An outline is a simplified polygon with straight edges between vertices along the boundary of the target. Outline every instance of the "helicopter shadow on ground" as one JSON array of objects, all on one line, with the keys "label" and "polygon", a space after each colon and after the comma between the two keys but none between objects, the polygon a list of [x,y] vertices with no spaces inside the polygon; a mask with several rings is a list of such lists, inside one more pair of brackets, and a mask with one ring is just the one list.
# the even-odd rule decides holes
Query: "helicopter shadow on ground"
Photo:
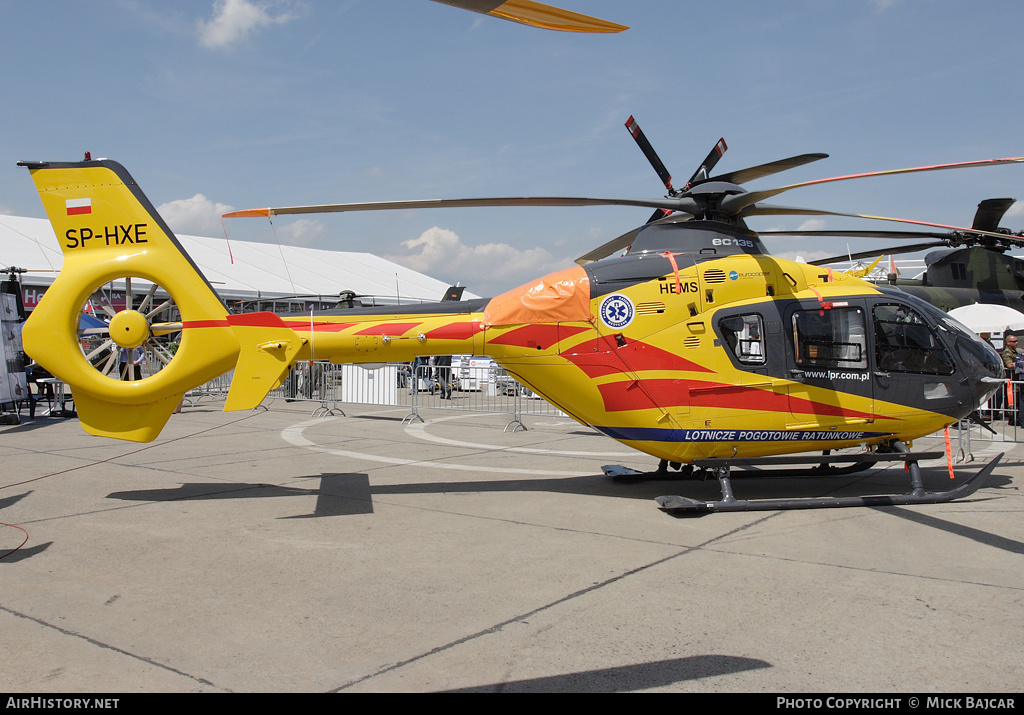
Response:
[{"label": "helicopter shadow on ground", "polygon": [[514,480],[480,480],[413,482],[402,484],[372,485],[366,473],[323,473],[298,479],[313,482],[310,486],[296,487],[254,483],[185,483],[175,488],[127,491],[111,493],[107,498],[131,501],[157,502],[183,500],[292,498],[316,496],[317,502],[313,512],[284,518],[308,518],[352,515],[373,513],[374,498],[390,495],[412,494],[542,492],[630,498],[652,500],[660,493],[655,486],[619,485],[602,475],[578,477]]},{"label": "helicopter shadow on ground", "polygon": [[892,515],[917,524],[969,539],[978,543],[1019,555],[1024,553],[1024,543],[938,517],[933,514],[920,512],[902,507],[886,507],[877,509],[881,512]]},{"label": "helicopter shadow on ground", "polygon": [[[12,549],[8,548],[0,547],[0,565],[14,563],[30,558],[46,550],[51,546],[53,542],[46,542],[46,543],[26,548],[19,546]],[[0,499],[0,512],[16,504],[33,493],[29,491],[22,494]],[[0,528],[8,529],[21,528],[4,524],[0,524]],[[0,523],[4,520],[0,517]]]},{"label": "helicopter shadow on ground", "polygon": [[[539,492],[649,501],[663,495],[680,494],[699,500],[717,500],[722,494],[715,478],[666,478],[651,474],[646,478],[616,480],[601,474],[583,476],[532,478],[505,480],[477,479],[409,482],[397,484],[372,484],[366,473],[323,473],[297,478],[309,486],[283,486],[259,483],[191,482],[173,488],[125,491],[108,494],[109,499],[152,502],[188,500],[291,498],[317,496],[316,505],[312,512],[284,518],[314,518],[374,513],[374,499],[391,495],[465,493],[504,493]],[[873,469],[858,474],[841,476],[795,476],[779,470],[734,471],[736,492],[746,499],[813,497],[903,493],[909,489],[909,480],[901,470]],[[943,468],[922,469],[926,489],[950,489],[947,471]]]},{"label": "helicopter shadow on ground", "polygon": [[702,655],[610,668],[451,690],[444,692],[465,693],[600,693],[631,692],[646,689],[671,686],[677,683],[773,667],[770,663],[760,660],[735,656],[715,655]]},{"label": "helicopter shadow on ground", "polygon": [[0,427],[0,435],[15,435],[35,431],[33,430],[43,429],[49,426],[59,424],[65,420],[75,418],[71,417],[48,416],[44,415],[43,416],[31,418],[24,418],[20,424]]}]

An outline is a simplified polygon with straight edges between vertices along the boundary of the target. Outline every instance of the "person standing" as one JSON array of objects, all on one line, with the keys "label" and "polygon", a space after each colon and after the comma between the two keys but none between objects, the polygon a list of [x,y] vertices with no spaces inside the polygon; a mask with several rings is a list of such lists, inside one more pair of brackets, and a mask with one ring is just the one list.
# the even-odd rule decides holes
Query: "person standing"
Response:
[{"label": "person standing", "polygon": [[1008,424],[1015,425],[1019,424],[1019,392],[1016,385],[1012,382],[1015,378],[1015,366],[1018,353],[1018,336],[1005,332],[1004,337],[1004,347],[1001,354],[1004,366],[1005,376],[1007,380],[1006,395],[1006,406],[1005,413]]},{"label": "person standing", "polygon": [[452,378],[451,371],[452,357],[449,355],[445,356],[435,356],[432,360],[434,366],[433,371],[433,375],[434,381],[439,390],[441,399],[451,399],[452,387]]},{"label": "person standing", "polygon": [[121,379],[127,381],[136,381],[142,379],[141,368],[140,362],[144,353],[141,347],[135,348],[121,348],[119,355],[119,367]]}]

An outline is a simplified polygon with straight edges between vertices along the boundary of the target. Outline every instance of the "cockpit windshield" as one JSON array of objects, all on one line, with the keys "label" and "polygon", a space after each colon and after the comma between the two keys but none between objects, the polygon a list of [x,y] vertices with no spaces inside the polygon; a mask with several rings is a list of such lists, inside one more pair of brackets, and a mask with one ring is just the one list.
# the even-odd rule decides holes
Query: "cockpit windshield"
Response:
[{"label": "cockpit windshield", "polygon": [[[899,296],[900,301],[908,303],[933,321],[937,326],[939,331],[952,346],[956,353],[963,361],[969,373],[980,375],[1001,375],[1003,371],[1001,359],[995,348],[962,323],[931,304],[914,296],[900,292],[895,294]],[[891,296],[895,293],[887,291]]]}]

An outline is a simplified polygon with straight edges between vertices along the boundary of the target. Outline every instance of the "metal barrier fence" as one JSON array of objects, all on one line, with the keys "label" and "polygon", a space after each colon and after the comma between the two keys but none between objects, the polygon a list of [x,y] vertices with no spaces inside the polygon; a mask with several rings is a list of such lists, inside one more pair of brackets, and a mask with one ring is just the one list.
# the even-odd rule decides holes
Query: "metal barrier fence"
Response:
[{"label": "metal barrier fence", "polygon": [[985,425],[962,419],[957,426],[957,458],[961,461],[974,459],[971,450],[972,442],[1004,442],[1009,443],[1024,442],[1024,428],[1021,423],[1024,416],[1024,381],[1006,381],[1004,389],[999,391],[986,403],[979,408],[978,413]]},{"label": "metal barrier fence", "polygon": [[518,382],[503,369],[495,367],[481,368],[468,367],[455,368],[444,366],[421,365],[408,373],[411,412],[402,422],[423,421],[420,409],[462,411],[512,415],[512,420],[505,426],[505,431],[527,430],[522,418],[523,414],[565,416],[562,412]]},{"label": "metal barrier fence", "polygon": [[233,370],[189,391],[185,395],[184,400],[190,407],[194,406],[204,398],[209,398],[214,400],[226,398],[234,372]]},{"label": "metal barrier fence", "polygon": [[[416,366],[415,371],[406,363],[366,366],[315,361],[295,364],[279,388],[272,390],[268,397],[297,403],[315,403],[314,416],[345,415],[340,403],[406,406],[411,410],[403,421],[424,420],[419,412],[423,409],[508,414],[513,417],[504,429],[515,431],[527,429],[521,420],[523,415],[565,416],[561,411],[523,386],[500,368]],[[203,398],[221,399],[227,396],[233,373],[228,373],[187,393],[185,399],[189,406],[196,406]]]},{"label": "metal barrier fence", "polygon": [[313,410],[313,415],[328,416],[338,414],[345,415],[344,411],[339,407],[341,378],[340,373],[341,366],[325,361],[295,363],[280,386],[270,392],[269,397],[282,398],[287,402],[314,402],[320,405]]}]

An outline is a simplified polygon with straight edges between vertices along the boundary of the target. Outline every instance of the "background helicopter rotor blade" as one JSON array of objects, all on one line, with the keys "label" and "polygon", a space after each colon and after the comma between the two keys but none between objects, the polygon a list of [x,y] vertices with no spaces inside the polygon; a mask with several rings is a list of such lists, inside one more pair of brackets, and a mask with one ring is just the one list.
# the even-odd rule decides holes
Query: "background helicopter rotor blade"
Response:
[{"label": "background helicopter rotor blade", "polygon": [[943,242],[932,242],[889,248],[882,250],[866,251],[807,262],[811,265],[826,265],[839,262],[851,260],[857,260],[865,258],[872,258],[880,256],[915,252],[929,248],[948,247],[948,244]]},{"label": "background helicopter rotor blade", "polygon": [[834,177],[799,183],[778,188],[751,192],[725,197],[722,202],[722,211],[740,216],[744,209],[760,201],[793,189],[840,181],[863,178],[930,171],[934,171],[1015,163],[1024,163],[1024,157],[1010,157],[1012,158],[995,159],[926,166],[901,169],[880,171]]},{"label": "background helicopter rotor blade", "polygon": [[987,199],[979,203],[972,227],[977,230],[988,231],[995,231],[999,228],[999,224],[1007,210],[1015,203],[1016,199],[1006,198],[999,199]]}]

